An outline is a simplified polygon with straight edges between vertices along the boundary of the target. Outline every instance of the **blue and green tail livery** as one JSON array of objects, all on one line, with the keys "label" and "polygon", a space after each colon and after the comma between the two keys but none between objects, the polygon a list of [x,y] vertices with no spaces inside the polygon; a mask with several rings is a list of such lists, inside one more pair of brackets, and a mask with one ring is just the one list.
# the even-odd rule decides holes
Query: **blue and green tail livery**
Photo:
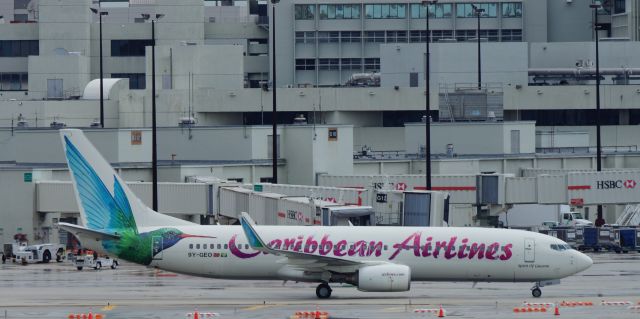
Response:
[{"label": "blue and green tail livery", "polygon": [[[154,257],[163,250],[170,248],[184,238],[194,236],[182,233],[179,229],[167,226],[193,225],[192,223],[158,213],[145,206],[118,176],[110,165],[99,153],[80,130],[61,130],[65,154],[69,168],[82,221],[86,229],[104,235],[100,241],[103,251],[123,259],[142,264],[150,264]],[[154,238],[156,243],[154,248],[152,243]]]}]

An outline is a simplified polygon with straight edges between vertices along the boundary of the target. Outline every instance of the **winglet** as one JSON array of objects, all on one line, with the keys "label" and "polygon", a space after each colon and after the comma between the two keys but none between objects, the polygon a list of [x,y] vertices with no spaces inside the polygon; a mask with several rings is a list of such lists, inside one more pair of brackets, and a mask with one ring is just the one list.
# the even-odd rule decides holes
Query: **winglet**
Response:
[{"label": "winglet", "polygon": [[251,247],[256,250],[265,251],[270,249],[268,247],[264,242],[259,236],[255,230],[255,223],[248,213],[242,211],[241,215],[240,220],[242,228],[246,236]]}]

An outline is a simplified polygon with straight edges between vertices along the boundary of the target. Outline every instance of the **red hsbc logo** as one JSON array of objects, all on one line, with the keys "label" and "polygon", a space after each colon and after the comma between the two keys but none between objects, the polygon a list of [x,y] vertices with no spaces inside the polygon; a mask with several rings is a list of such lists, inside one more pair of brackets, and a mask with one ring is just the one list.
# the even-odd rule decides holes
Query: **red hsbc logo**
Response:
[{"label": "red hsbc logo", "polygon": [[604,181],[597,181],[596,183],[597,189],[619,189],[623,188],[630,189],[634,189],[638,183],[634,180],[606,180]]},{"label": "red hsbc logo", "polygon": [[403,191],[407,189],[407,185],[405,183],[401,182],[398,182],[400,183],[397,183],[395,189],[396,187],[396,191],[397,190]]},{"label": "red hsbc logo", "polygon": [[637,185],[636,181],[632,180],[628,180],[624,182],[624,186],[628,189],[636,188],[634,187]]}]

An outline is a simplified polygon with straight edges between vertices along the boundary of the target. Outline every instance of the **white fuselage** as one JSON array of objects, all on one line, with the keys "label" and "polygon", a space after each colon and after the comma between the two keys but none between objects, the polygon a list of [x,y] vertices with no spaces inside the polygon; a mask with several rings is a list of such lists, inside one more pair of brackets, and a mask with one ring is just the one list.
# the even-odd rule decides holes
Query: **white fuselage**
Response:
[{"label": "white fuselage", "polygon": [[[268,246],[310,254],[359,261],[403,264],[411,268],[411,281],[487,281],[530,282],[563,278],[584,270],[592,264],[591,258],[577,251],[565,248],[567,244],[556,238],[538,233],[516,230],[476,228],[434,227],[383,227],[257,226],[256,229]],[[287,267],[286,257],[258,252],[250,248],[241,226],[181,226],[176,228],[188,235],[209,236],[215,238],[186,237],[156,255],[151,265],[165,270],[198,276],[233,279],[291,279],[283,275],[282,267]],[[552,249],[552,245],[564,245],[562,250]],[[141,233],[154,229],[140,229]]]}]

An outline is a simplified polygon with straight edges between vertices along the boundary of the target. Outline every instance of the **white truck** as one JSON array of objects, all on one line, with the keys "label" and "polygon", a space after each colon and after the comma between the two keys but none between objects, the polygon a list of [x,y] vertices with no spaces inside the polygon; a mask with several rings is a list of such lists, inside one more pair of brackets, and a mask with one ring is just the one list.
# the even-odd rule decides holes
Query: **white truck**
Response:
[{"label": "white truck", "polygon": [[593,226],[592,222],[583,218],[581,213],[577,212],[565,212],[560,215],[559,221],[546,221],[542,222],[542,226],[546,228],[551,228],[561,226],[582,227]]},{"label": "white truck", "polygon": [[96,270],[102,269],[104,267],[109,267],[112,269],[116,269],[118,265],[118,261],[107,257],[100,257],[94,258],[94,256],[90,254],[83,255],[78,255],[75,260],[74,265],[80,272],[83,268],[87,267],[88,268],[92,268]]},{"label": "white truck", "polygon": [[38,245],[32,245],[24,247],[17,251],[14,251],[14,254],[16,261],[24,264],[35,263],[47,263],[54,259],[57,262],[62,262],[66,258],[65,253],[65,246],[61,244],[40,244]]}]

